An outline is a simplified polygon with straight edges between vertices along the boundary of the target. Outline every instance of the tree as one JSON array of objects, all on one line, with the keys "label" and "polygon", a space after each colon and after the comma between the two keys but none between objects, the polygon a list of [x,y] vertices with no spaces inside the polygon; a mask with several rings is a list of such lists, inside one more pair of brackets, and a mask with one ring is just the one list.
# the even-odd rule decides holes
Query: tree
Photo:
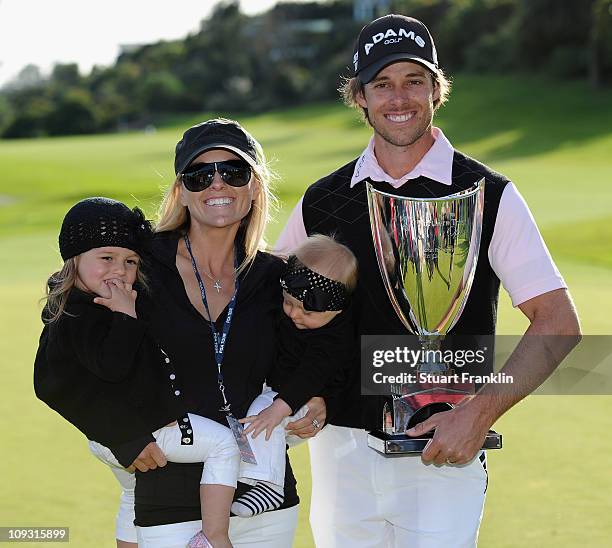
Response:
[{"label": "tree", "polygon": [[247,33],[249,18],[240,12],[239,3],[235,1],[218,3],[209,18],[202,21],[200,31],[186,39],[186,55],[178,73],[186,89],[186,101],[199,109],[224,108],[243,111],[250,97],[242,92],[251,86],[235,85],[235,77],[252,81],[253,63],[253,46],[254,38]]},{"label": "tree", "polygon": [[19,72],[17,76],[5,84],[3,88],[6,91],[16,91],[40,86],[43,83],[44,79],[38,66],[34,64],[28,64]]},{"label": "tree", "polygon": [[531,70],[546,70],[554,76],[563,77],[584,77],[587,73],[587,56],[591,23],[591,7],[593,0],[566,0],[562,2],[555,0],[521,0],[516,38],[518,47],[517,55],[522,65]]},{"label": "tree", "polygon": [[142,101],[146,109],[152,113],[159,112],[171,112],[181,110],[181,101],[184,91],[184,87],[181,81],[169,71],[165,70],[160,70],[146,76],[142,84],[141,91]]},{"label": "tree", "polygon": [[26,103],[20,111],[16,113],[13,119],[9,124],[3,133],[3,137],[8,138],[18,138],[35,137],[44,135],[47,118],[53,110],[53,104],[47,97],[32,97],[30,101]]},{"label": "tree", "polygon": [[[430,29],[436,41],[442,66],[451,71],[461,70],[492,71],[506,69],[515,62],[514,36],[508,34],[514,30],[513,20],[517,11],[517,0],[467,0],[448,5],[435,30]],[[438,1],[438,5],[446,4]]]},{"label": "tree", "polygon": [[600,87],[608,79],[612,76],[612,0],[595,0],[592,5],[591,18],[590,40],[589,63],[589,76],[591,83],[594,87]]},{"label": "tree", "polygon": [[69,89],[58,97],[55,102],[54,108],[47,117],[45,127],[49,135],[63,135],[93,133],[97,128],[96,113],[95,106],[91,96],[87,90],[79,89]]},{"label": "tree", "polygon": [[0,136],[3,133],[4,129],[8,126],[12,119],[13,115],[12,109],[10,104],[6,97],[0,94]]},{"label": "tree", "polygon": [[77,64],[73,63],[68,64],[56,64],[52,70],[51,79],[55,85],[65,87],[71,87],[78,86],[80,82],[80,76]]}]

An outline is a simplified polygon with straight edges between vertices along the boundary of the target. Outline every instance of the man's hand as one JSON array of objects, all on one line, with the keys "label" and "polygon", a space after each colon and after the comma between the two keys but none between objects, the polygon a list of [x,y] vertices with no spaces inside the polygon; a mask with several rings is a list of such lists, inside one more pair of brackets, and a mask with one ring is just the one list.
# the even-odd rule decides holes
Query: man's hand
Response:
[{"label": "man's hand", "polygon": [[434,438],[428,443],[422,455],[423,462],[464,464],[472,460],[482,445],[488,431],[493,423],[516,403],[534,391],[552,372],[578,342],[581,336],[578,318],[569,294],[566,289],[558,289],[535,297],[519,305],[520,309],[530,321],[529,328],[501,370],[515,381],[507,384],[486,383],[470,400],[465,400],[453,410],[436,414],[406,433],[413,437],[418,437],[435,428]]},{"label": "man's hand", "polygon": [[486,419],[474,415],[467,401],[451,410],[434,414],[428,419],[405,432],[412,437],[419,437],[435,428],[434,436],[428,443],[420,458],[424,464],[433,463],[437,465],[447,464],[458,465],[466,464],[471,461],[482,447],[486,436],[491,426]]},{"label": "man's hand", "polygon": [[165,466],[167,464],[167,460],[164,454],[158,445],[154,442],[150,442],[141,452],[131,465],[130,468],[134,467],[140,471],[143,472]]},{"label": "man's hand", "polygon": [[134,318],[136,318],[135,304],[137,295],[136,291],[132,289],[132,285],[117,279],[108,280],[107,285],[111,292],[111,298],[98,297],[94,298],[94,303],[99,304],[108,308],[113,311],[121,312]]},{"label": "man's hand", "polygon": [[288,424],[286,428],[290,433],[304,439],[313,437],[318,433],[325,423],[326,415],[326,407],[324,399],[320,397],[314,397],[307,402],[308,412],[303,418]]},{"label": "man's hand", "polygon": [[267,432],[265,438],[268,442],[274,428],[280,424],[284,418],[292,415],[292,410],[286,402],[278,397],[270,406],[263,410],[257,415],[253,416],[249,416],[239,420],[241,424],[250,423],[243,433],[247,435],[252,432],[252,437],[255,438],[263,431]]}]

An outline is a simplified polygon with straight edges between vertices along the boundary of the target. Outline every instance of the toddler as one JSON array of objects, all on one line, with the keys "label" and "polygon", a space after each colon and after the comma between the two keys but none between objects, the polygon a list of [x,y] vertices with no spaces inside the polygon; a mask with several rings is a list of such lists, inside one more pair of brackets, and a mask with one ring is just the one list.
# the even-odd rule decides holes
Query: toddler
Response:
[{"label": "toddler", "polygon": [[118,446],[151,432],[168,459],[175,462],[204,462],[200,489],[203,529],[187,546],[231,547],[228,535],[230,507],[236,485],[240,457],[237,445],[230,429],[204,417],[187,413],[180,394],[180,381],[175,374],[171,359],[148,334],[146,324],[137,317],[135,282],[144,283],[139,267],[142,253],[151,235],[151,228],[139,209],[131,210],[122,203],[106,198],[89,198],[78,203],[69,210],[62,225],[58,243],[65,266],[49,279],[47,303],[43,312],[44,325],[35,362],[34,383],[37,396],[92,440],[92,450],[112,467],[123,468],[107,447]]},{"label": "toddler", "polygon": [[[302,417],[309,411],[304,404],[314,396],[326,396],[338,391],[345,382],[342,377],[343,366],[352,353],[355,338],[348,308],[349,296],[357,283],[357,260],[349,248],[324,235],[315,235],[310,237],[289,256],[285,272],[280,281],[283,289],[283,312],[279,324],[279,358],[278,363],[262,394],[255,399],[242,423],[249,423],[243,434],[253,433],[249,441],[258,464],[241,463],[239,480],[253,486],[232,504],[232,512],[238,516],[247,517],[278,508],[284,500],[285,449],[286,443],[293,445],[301,440],[295,436],[286,436],[285,425]],[[314,418],[313,427],[318,430],[322,425]],[[265,429],[265,436],[259,436]]]}]

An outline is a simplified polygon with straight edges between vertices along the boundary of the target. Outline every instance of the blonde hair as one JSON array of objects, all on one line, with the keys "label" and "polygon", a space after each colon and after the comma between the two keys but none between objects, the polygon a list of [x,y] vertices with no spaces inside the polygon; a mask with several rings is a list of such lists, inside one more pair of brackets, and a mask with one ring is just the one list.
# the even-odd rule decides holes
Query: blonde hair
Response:
[{"label": "blonde hair", "polygon": [[[358,77],[352,77],[348,78],[344,78],[341,85],[338,90],[342,97],[345,104],[350,107],[361,111],[363,121],[369,123],[367,108],[362,107],[357,101],[358,94],[364,94],[364,84],[360,81]],[[439,98],[434,101],[434,112],[447,102],[451,89],[451,81],[445,75],[442,69],[438,69],[437,73],[431,72],[433,85],[439,87]]]},{"label": "blonde hair", "polygon": [[[258,164],[252,167],[254,178],[259,187],[249,212],[241,222],[240,230],[243,240],[245,257],[236,272],[240,273],[251,265],[258,251],[266,248],[266,242],[264,238],[264,232],[271,215],[271,211],[277,207],[277,199],[271,189],[272,180],[277,177],[267,164],[263,150],[260,144],[254,139]],[[181,181],[179,174],[165,193],[158,211],[158,221],[155,227],[155,232],[179,230],[186,233],[190,223],[188,209],[180,203]]]},{"label": "blonde hair", "polygon": [[51,275],[46,288],[46,295],[43,300],[47,300],[43,321],[46,323],[52,323],[57,321],[64,314],[67,301],[70,292],[75,285],[77,277],[77,265],[74,257],[66,260],[61,270]]},{"label": "blonde hair", "polygon": [[[78,255],[66,260],[60,271],[52,274],[48,281],[46,288],[46,294],[42,301],[46,301],[45,312],[43,317],[43,321],[48,324],[56,322],[65,314],[70,315],[66,310],[66,306],[70,292],[76,285],[78,273]],[[144,290],[148,289],[147,281],[142,271],[139,263],[137,274],[137,280]]]},{"label": "blonde hair", "polygon": [[343,283],[346,287],[348,293],[353,292],[357,284],[358,264],[356,257],[348,247],[338,242],[334,237],[321,234],[314,234],[307,239],[292,252],[302,264],[315,272],[333,280]]}]

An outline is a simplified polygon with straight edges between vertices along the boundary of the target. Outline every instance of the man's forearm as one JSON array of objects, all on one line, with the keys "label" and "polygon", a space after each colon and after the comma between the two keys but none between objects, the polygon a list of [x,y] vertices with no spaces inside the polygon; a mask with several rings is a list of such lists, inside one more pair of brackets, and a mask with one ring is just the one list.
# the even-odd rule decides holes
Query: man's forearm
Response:
[{"label": "man's forearm", "polygon": [[574,310],[572,306],[568,309],[558,310],[556,314],[544,314],[540,317],[536,316],[501,370],[505,374],[513,378],[513,383],[487,383],[469,402],[470,407],[474,406],[474,410],[492,425],[497,419],[517,403],[531,393],[545,381],[580,340],[581,336],[579,324]]}]

